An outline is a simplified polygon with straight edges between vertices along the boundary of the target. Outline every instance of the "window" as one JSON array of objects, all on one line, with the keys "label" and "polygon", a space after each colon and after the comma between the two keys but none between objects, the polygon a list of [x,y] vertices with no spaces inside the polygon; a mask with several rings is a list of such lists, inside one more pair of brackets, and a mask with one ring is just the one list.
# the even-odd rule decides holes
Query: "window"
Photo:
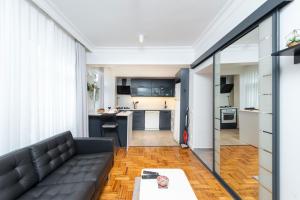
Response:
[{"label": "window", "polygon": [[76,134],[76,80],[75,63],[76,61],[75,40],[65,32],[50,19],[28,1],[10,0],[0,0],[0,92],[1,96],[0,101],[0,154],[25,146],[58,133],[69,130]]},{"label": "window", "polygon": [[242,109],[252,107],[259,109],[259,82],[258,67],[256,66],[247,66],[244,71],[241,75],[241,107]]}]

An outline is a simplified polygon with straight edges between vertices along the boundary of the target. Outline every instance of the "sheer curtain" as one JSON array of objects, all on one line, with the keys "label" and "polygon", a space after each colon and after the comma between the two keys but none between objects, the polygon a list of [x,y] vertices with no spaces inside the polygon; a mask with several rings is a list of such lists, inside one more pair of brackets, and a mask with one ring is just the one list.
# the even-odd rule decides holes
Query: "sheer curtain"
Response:
[{"label": "sheer curtain", "polygon": [[247,66],[245,70],[241,75],[241,96],[243,97],[241,100],[242,109],[246,108],[247,107],[252,107],[259,108],[259,84],[258,67],[256,66]]},{"label": "sheer curtain", "polygon": [[87,137],[88,135],[88,115],[87,96],[87,82],[86,61],[86,51],[85,49],[80,43],[76,42],[76,119],[77,131],[78,135]]},{"label": "sheer curtain", "polygon": [[50,136],[70,129],[75,135],[80,133],[76,133],[76,73],[75,69],[76,59],[76,54],[75,41],[50,19],[28,1],[24,0],[1,0],[0,5],[0,110],[0,154],[25,146]]}]

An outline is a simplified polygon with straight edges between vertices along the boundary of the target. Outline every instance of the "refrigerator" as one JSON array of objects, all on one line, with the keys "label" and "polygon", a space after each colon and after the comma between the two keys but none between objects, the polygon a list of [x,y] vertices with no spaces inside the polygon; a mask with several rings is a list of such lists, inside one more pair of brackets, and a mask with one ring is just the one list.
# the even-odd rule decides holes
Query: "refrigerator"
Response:
[{"label": "refrigerator", "polygon": [[175,110],[175,118],[174,129],[173,136],[176,142],[180,143],[180,97],[181,91],[180,93],[181,87],[181,83],[177,83],[175,86],[175,99],[176,103]]}]

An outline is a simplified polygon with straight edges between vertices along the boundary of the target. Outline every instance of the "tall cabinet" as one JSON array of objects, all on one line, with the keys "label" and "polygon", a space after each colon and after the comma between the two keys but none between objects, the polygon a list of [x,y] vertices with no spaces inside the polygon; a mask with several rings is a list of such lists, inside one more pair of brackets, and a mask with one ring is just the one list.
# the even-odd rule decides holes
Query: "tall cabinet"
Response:
[{"label": "tall cabinet", "polygon": [[185,128],[186,120],[186,114],[189,107],[189,69],[185,68],[182,68],[176,75],[176,83],[181,83],[180,86],[180,112],[180,120],[179,118],[180,127],[179,125],[180,135],[179,140],[180,144],[184,143],[183,137],[183,133]]}]

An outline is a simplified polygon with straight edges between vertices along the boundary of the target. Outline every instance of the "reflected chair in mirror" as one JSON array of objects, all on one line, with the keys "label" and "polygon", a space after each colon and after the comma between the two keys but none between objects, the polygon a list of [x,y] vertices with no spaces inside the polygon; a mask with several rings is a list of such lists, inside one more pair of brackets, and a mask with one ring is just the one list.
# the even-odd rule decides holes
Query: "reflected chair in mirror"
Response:
[{"label": "reflected chair in mirror", "polygon": [[114,138],[115,144],[115,146],[120,147],[121,145],[121,143],[118,131],[118,126],[116,114],[106,114],[108,113],[101,115],[102,121],[102,129],[101,136],[104,137],[110,137]]}]

